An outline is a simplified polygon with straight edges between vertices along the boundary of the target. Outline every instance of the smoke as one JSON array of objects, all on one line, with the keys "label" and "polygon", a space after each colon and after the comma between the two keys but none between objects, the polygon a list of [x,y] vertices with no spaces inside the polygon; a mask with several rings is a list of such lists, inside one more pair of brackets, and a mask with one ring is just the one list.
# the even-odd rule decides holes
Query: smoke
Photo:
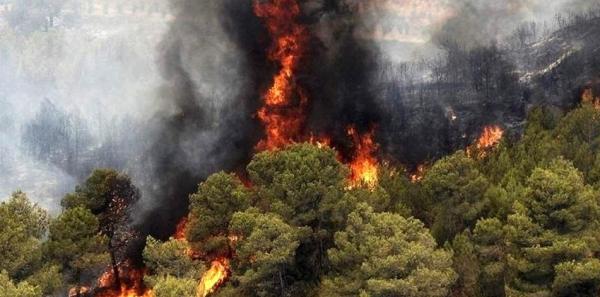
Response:
[{"label": "smoke", "polygon": [[432,32],[432,41],[439,46],[446,48],[460,46],[467,49],[479,46],[484,46],[504,40],[525,22],[536,23],[548,33],[556,29],[555,18],[559,15],[565,17],[571,14],[581,14],[591,9],[600,7],[598,2],[585,0],[556,0],[552,1],[538,0],[511,0],[505,1],[483,0],[459,0],[451,2],[448,8],[452,16]]},{"label": "smoke", "polygon": [[[261,20],[253,13],[253,0],[222,0],[216,1],[172,0],[159,12],[133,4],[96,11],[85,8],[76,18],[67,8],[48,29],[23,30],[23,24],[39,24],[39,15],[21,16],[17,18],[37,18],[35,22],[20,22],[17,28],[0,16],[0,54],[0,155],[0,195],[5,196],[20,187],[45,206],[56,209],[61,196],[85,178],[94,167],[114,167],[129,174],[142,191],[142,198],[136,208],[136,223],[160,238],[170,235],[177,220],[187,212],[187,197],[205,177],[220,170],[237,171],[247,163],[264,131],[254,115],[279,66],[267,59],[267,51],[272,41]],[[475,91],[458,75],[449,84],[427,85],[436,66],[419,60],[437,54],[431,47],[453,43],[469,49],[488,45],[513,33],[516,25],[524,21],[550,22],[559,11],[586,11],[593,1],[577,0],[514,0],[501,2],[492,0],[426,1],[375,0],[371,1],[335,0],[301,0],[302,14],[300,21],[310,30],[310,46],[295,80],[307,93],[309,102],[305,132],[316,136],[327,134],[346,159],[354,149],[345,129],[352,124],[362,133],[375,128],[377,140],[382,144],[382,155],[410,164],[437,157],[467,143],[472,133],[488,120],[505,120],[502,109],[484,113],[490,99]],[[510,92],[498,93],[505,109],[522,110],[521,86],[511,86]],[[510,63],[499,59],[502,77],[511,83],[515,81]],[[464,58],[472,62],[478,57],[496,57],[494,50]]]},{"label": "smoke", "polygon": [[[0,8],[0,97],[0,198],[4,199],[13,191],[21,189],[29,194],[30,198],[53,212],[58,211],[60,199],[88,174],[91,167],[115,167],[125,171],[128,157],[134,155],[138,138],[131,135],[142,128],[142,122],[154,112],[155,89],[160,80],[154,61],[154,48],[164,30],[165,15],[157,12],[137,11],[142,20],[126,10],[119,16],[99,11],[75,11],[69,6],[60,6],[65,9],[53,17],[52,25],[32,1],[13,2],[13,11],[3,11],[4,7]],[[44,135],[44,139],[32,139],[27,136]]]},{"label": "smoke", "polygon": [[[222,170],[236,170],[248,160],[258,136],[258,126],[253,118],[259,96],[258,83],[266,78],[260,72],[267,68],[264,61],[266,55],[255,37],[263,28],[253,14],[251,1],[232,0],[228,1],[171,1],[171,8],[174,18],[159,47],[159,63],[164,83],[160,90],[161,110],[154,116],[148,136],[153,141],[145,148],[141,162],[144,167],[139,171],[149,173],[142,178],[144,193],[141,203],[141,225],[158,231],[157,237],[171,235],[177,220],[187,213],[188,195],[196,189],[198,183],[214,172]],[[158,225],[146,222],[147,218]]]},{"label": "smoke", "polygon": [[[187,196],[196,189],[197,183],[218,170],[234,171],[242,168],[254,151],[254,146],[262,136],[262,128],[255,117],[255,112],[261,104],[261,95],[270,84],[278,66],[267,60],[267,51],[272,41],[262,22],[253,12],[253,0],[235,0],[202,2],[189,0],[170,2],[174,19],[160,47],[161,72],[165,82],[160,92],[163,107],[154,120],[151,135],[155,141],[148,146],[142,161],[145,166],[142,172],[150,172],[149,176],[140,179],[153,183],[142,187],[145,191],[141,206],[148,214],[142,217],[141,225],[160,232],[159,236],[169,236],[173,230],[152,225],[152,222],[173,227],[178,219],[187,213]],[[354,125],[362,132],[377,124],[380,112],[370,89],[370,79],[376,68],[377,47],[356,38],[355,31],[362,21],[355,7],[344,0],[303,1],[301,21],[309,28],[311,41],[309,50],[296,78],[309,97],[306,134],[327,134],[347,157],[352,147],[346,132],[348,125]]]}]

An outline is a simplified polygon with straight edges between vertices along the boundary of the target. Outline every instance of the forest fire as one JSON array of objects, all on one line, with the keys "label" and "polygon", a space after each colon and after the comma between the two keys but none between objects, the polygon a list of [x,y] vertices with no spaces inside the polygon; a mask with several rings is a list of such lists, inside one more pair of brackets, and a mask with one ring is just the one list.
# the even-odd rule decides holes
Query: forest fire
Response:
[{"label": "forest fire", "polygon": [[504,134],[504,130],[500,126],[495,125],[491,126],[484,127],[484,130],[477,143],[477,148],[480,150],[484,150],[495,146],[499,143],[502,138]]},{"label": "forest fire", "polygon": [[474,152],[473,153],[474,148],[476,151],[477,157],[482,158],[486,156],[488,150],[492,149],[498,145],[504,135],[504,130],[500,126],[496,125],[492,125],[490,126],[486,126],[477,141],[473,146],[467,148],[467,155],[472,157]]},{"label": "forest fire", "polygon": [[258,117],[264,125],[266,133],[266,138],[257,145],[258,150],[270,150],[282,147],[293,142],[298,141],[297,137],[301,135],[305,117],[305,109],[308,102],[308,98],[303,89],[296,84],[295,76],[299,63],[303,56],[307,46],[308,36],[307,29],[296,21],[300,13],[300,8],[296,0],[275,0],[264,2],[256,1],[254,7],[255,14],[263,20],[273,40],[269,53],[269,59],[280,66],[280,70],[274,77],[272,85],[263,96],[264,105],[257,113]]},{"label": "forest fire", "polygon": [[144,269],[139,269],[133,268],[129,262],[126,262],[119,266],[119,280],[118,283],[113,272],[112,267],[102,274],[98,281],[98,292],[93,296],[98,297],[154,297],[152,290],[146,288],[143,282],[145,271]]},{"label": "forest fire", "polygon": [[355,155],[349,166],[351,170],[351,179],[350,177],[351,187],[355,187],[362,183],[366,184],[369,187],[374,187],[378,180],[378,159],[374,156],[378,146],[374,140],[374,134],[373,130],[360,136],[355,127],[349,127],[347,133],[352,139],[355,146]]},{"label": "forest fire", "polygon": [[180,220],[176,227],[176,232],[175,230],[174,238],[178,240],[185,240],[185,234],[188,221],[188,217],[186,216]]},{"label": "forest fire", "polygon": [[[230,274],[229,263],[229,259],[224,257],[220,257],[211,261],[211,267],[202,276],[198,284],[196,292],[196,297],[204,297],[214,292],[226,281]],[[188,217],[183,217],[177,225],[176,231],[174,237],[176,240],[186,241],[185,233],[188,221]],[[188,248],[188,256],[192,258],[200,258],[202,257],[192,250]],[[236,236],[229,236],[229,240],[232,242],[238,241]]]},{"label": "forest fire", "polygon": [[197,297],[203,297],[207,296],[215,291],[226,281],[230,273],[229,266],[229,260],[225,258],[220,258],[212,261],[210,269],[204,273],[200,282],[197,289]]},{"label": "forest fire", "polygon": [[410,175],[410,178],[411,182],[415,183],[419,182],[424,178],[426,170],[426,166],[424,165],[418,165],[415,172]]}]

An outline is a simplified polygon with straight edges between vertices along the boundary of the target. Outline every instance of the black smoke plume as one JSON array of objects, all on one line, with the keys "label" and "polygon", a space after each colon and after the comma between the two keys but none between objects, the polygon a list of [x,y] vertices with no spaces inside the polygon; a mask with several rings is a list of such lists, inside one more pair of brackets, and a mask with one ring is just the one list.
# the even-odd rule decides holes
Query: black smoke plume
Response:
[{"label": "black smoke plume", "polygon": [[160,47],[161,56],[159,60],[165,82],[160,94],[165,107],[155,118],[150,131],[153,141],[149,145],[142,159],[144,166],[142,170],[150,184],[144,185],[144,199],[140,207],[147,210],[140,223],[147,233],[163,238],[173,234],[173,229],[178,220],[187,213],[188,195],[194,191],[199,183],[209,175],[220,170],[236,171],[249,159],[254,144],[260,136],[259,127],[253,117],[259,99],[258,84],[265,79],[268,70],[265,51],[260,41],[255,38],[264,29],[253,13],[251,1],[172,1],[171,8],[175,17]]}]

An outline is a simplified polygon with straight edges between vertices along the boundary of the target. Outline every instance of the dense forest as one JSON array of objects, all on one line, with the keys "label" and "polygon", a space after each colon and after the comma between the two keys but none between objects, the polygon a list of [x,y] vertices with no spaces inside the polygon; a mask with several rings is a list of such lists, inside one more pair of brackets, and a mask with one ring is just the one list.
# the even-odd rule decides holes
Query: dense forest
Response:
[{"label": "dense forest", "polygon": [[[143,279],[128,288],[146,296],[321,296],[597,296],[600,291],[600,237],[597,231],[600,221],[600,110],[590,102],[564,114],[555,109],[541,107],[530,110],[524,135],[507,135],[496,147],[484,149],[469,147],[426,166],[419,175],[411,175],[401,166],[386,164],[379,167],[377,183],[354,185],[348,183],[349,169],[338,161],[335,150],[307,143],[291,145],[285,149],[258,153],[246,167],[245,174],[216,173],[201,183],[190,199],[189,215],[170,239],[145,238],[141,260],[128,259]],[[54,218],[29,200],[25,193],[17,192],[0,205],[0,296],[86,296],[92,292],[98,296],[139,296],[135,295],[102,295],[106,275],[114,279],[110,283],[136,282],[133,268],[126,276],[119,265],[129,251],[122,248],[137,236],[129,223],[129,206],[139,198],[139,192],[128,176],[110,169],[97,169],[81,184],[62,199],[62,212]],[[209,273],[216,273],[217,279],[206,279]]]},{"label": "dense forest", "polygon": [[[401,9],[387,1],[305,0],[219,0],[129,0],[0,0],[0,297],[276,297],[503,297],[600,296],[600,177],[600,9],[583,0],[470,1],[404,1]],[[427,53],[415,56],[403,42],[414,37],[430,39],[417,47]],[[441,22],[426,28],[420,22]]]}]

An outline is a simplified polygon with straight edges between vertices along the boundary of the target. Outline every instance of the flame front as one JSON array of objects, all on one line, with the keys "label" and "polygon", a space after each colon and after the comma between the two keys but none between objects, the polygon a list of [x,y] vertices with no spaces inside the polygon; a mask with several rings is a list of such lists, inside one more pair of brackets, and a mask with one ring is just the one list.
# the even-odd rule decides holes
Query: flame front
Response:
[{"label": "flame front", "polygon": [[263,19],[270,35],[273,39],[273,43],[269,50],[269,59],[280,66],[280,70],[274,77],[272,85],[263,96],[263,107],[259,109],[257,114],[265,128],[266,137],[256,146],[260,150],[271,150],[279,148],[299,140],[305,119],[305,110],[309,99],[302,88],[297,85],[295,77],[299,63],[305,52],[309,36],[306,27],[296,22],[301,10],[296,0],[272,0],[270,1],[256,1],[254,7],[255,14]]},{"label": "flame front", "polygon": [[204,273],[200,282],[197,289],[197,297],[203,297],[207,296],[215,291],[225,282],[228,277],[230,272],[229,267],[229,260],[225,258],[215,259],[211,264],[211,267],[208,271]]},{"label": "flame front", "polygon": [[362,183],[367,185],[369,187],[374,187],[378,181],[378,166],[379,162],[375,156],[378,146],[374,140],[374,134],[373,130],[360,136],[355,127],[349,127],[347,131],[348,134],[352,139],[355,145],[355,154],[353,160],[348,164],[351,170],[350,187],[356,187]]}]

